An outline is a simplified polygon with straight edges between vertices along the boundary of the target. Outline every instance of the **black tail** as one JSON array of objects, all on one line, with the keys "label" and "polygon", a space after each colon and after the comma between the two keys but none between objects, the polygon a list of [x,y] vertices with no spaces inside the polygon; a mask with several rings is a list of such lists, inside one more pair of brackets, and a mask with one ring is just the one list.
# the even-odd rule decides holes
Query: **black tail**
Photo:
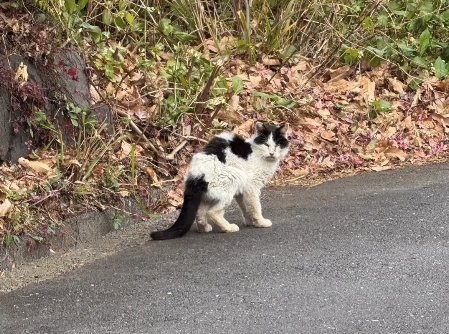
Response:
[{"label": "black tail", "polygon": [[201,202],[202,196],[207,190],[208,183],[204,181],[204,175],[199,178],[188,178],[185,184],[184,199],[183,205],[179,216],[174,225],[166,230],[151,233],[151,238],[154,240],[163,240],[177,238],[181,237],[187,233],[191,227],[195,219],[198,208]]}]

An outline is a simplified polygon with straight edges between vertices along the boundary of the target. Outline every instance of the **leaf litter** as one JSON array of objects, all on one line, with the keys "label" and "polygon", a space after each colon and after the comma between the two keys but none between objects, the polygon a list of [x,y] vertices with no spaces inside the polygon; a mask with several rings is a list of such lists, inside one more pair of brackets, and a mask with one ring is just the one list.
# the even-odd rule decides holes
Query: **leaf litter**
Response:
[{"label": "leaf litter", "polygon": [[[150,211],[165,212],[174,210],[182,204],[183,179],[190,159],[213,135],[224,130],[231,130],[243,136],[249,136],[256,120],[289,123],[290,155],[283,161],[273,184],[301,184],[308,185],[362,171],[380,171],[403,165],[446,159],[448,150],[449,114],[449,81],[428,76],[416,90],[410,88],[409,82],[396,77],[392,68],[386,62],[377,68],[362,72],[348,65],[323,70],[321,76],[309,77],[316,64],[311,59],[293,59],[287,64],[271,57],[263,57],[261,62],[250,63],[244,59],[233,58],[223,64],[221,71],[227,82],[228,98],[209,97],[204,103],[205,108],[195,108],[198,112],[181,113],[175,125],[162,124],[161,107],[170,88],[166,78],[169,61],[175,56],[167,51],[150,70],[144,71],[137,65],[138,59],[132,50],[128,50],[124,74],[117,74],[114,81],[105,80],[101,71],[91,71],[91,88],[93,103],[107,98],[117,115],[116,123],[123,122],[124,115],[129,125],[125,138],[114,144],[92,169],[89,180],[70,180],[83,165],[73,150],[66,150],[63,161],[68,172],[62,176],[58,169],[59,153],[53,150],[35,151],[31,157],[24,157],[14,166],[0,166],[0,240],[10,233],[18,235],[40,231],[48,225],[45,220],[55,222],[88,208],[103,208],[113,201],[135,194],[144,199],[144,204]],[[28,210],[37,217],[14,232],[12,222],[15,216],[27,214]],[[217,49],[213,41],[205,44],[212,62],[218,61]],[[22,65],[16,73],[17,84],[23,84],[29,79],[26,70]],[[158,199],[152,202],[148,200],[155,189],[162,191]],[[55,180],[61,183],[61,177],[68,187],[50,187]],[[119,171],[127,177],[114,178],[114,173]],[[105,178],[116,185],[105,187]],[[77,201],[67,193],[80,195]],[[46,188],[46,192],[36,190]]]}]

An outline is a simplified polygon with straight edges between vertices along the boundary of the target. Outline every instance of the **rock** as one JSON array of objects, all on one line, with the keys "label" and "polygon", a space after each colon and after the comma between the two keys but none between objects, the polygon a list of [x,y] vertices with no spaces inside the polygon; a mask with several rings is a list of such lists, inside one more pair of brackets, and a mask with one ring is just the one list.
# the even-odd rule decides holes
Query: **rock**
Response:
[{"label": "rock", "polygon": [[10,117],[10,113],[9,94],[6,89],[0,86],[0,161],[6,161],[9,151],[9,147],[11,131]]},{"label": "rock", "polygon": [[[89,82],[86,72],[86,64],[80,55],[71,50],[64,49],[57,52],[54,58],[54,63],[50,65],[35,64],[20,55],[12,55],[7,58],[0,59],[0,73],[10,71],[15,72],[21,63],[27,66],[28,82],[35,82],[35,87],[41,91],[47,103],[38,107],[47,115],[48,120],[54,124],[56,129],[60,130],[67,145],[73,145],[75,141],[77,130],[71,123],[65,108],[67,103],[64,98],[85,110],[90,110],[92,115],[100,125],[105,123],[107,132],[112,133],[112,119],[110,107],[105,104],[100,104],[91,108]],[[29,154],[31,145],[29,130],[25,121],[18,122],[19,118],[24,118],[23,113],[16,115],[12,103],[8,84],[0,85],[0,162],[5,161],[15,163],[19,158]],[[13,131],[13,123],[17,129]],[[41,138],[36,138],[38,142]]]},{"label": "rock", "polygon": [[13,129],[13,124],[15,116],[10,102],[11,98],[10,94],[5,86],[0,86],[0,162],[16,162],[21,157],[30,154],[30,134],[19,126],[16,133]]},{"label": "rock", "polygon": [[88,78],[85,73],[86,69],[86,64],[79,54],[71,50],[62,50],[56,54],[55,58],[54,69],[57,75],[55,79],[62,89],[74,103],[76,105],[86,110],[90,108],[90,94]]},{"label": "rock", "polygon": [[91,116],[96,120],[97,124],[101,125],[105,124],[105,129],[108,134],[111,134],[113,129],[112,124],[112,115],[110,107],[106,104],[105,103],[101,103],[91,107]]}]

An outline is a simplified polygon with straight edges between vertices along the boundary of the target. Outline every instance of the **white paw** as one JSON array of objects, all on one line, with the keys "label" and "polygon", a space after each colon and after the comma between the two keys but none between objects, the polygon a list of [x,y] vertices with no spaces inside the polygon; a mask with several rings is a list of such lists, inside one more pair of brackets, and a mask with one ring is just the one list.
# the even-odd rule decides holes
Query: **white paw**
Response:
[{"label": "white paw", "polygon": [[206,223],[207,224],[197,224],[197,226],[198,232],[203,233],[207,233],[212,231],[212,226],[210,224]]},{"label": "white paw", "polygon": [[272,226],[272,222],[268,219],[262,219],[264,220],[260,220],[256,222],[255,222],[254,226],[257,227],[261,227],[265,228],[270,227]]},{"label": "white paw", "polygon": [[234,232],[238,232],[239,230],[239,229],[238,225],[234,224],[228,224],[223,230],[223,232],[227,233]]}]

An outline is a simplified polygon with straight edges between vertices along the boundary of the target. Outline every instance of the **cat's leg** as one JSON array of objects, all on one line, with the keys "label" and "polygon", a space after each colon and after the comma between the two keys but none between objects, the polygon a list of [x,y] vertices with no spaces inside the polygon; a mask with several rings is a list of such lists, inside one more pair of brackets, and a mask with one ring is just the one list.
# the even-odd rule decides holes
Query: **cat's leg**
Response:
[{"label": "cat's leg", "polygon": [[224,217],[224,207],[221,205],[216,205],[212,207],[211,207],[207,213],[207,216],[210,220],[212,222],[219,227],[220,231],[228,233],[229,232],[235,232],[239,231],[239,227],[235,224],[232,224],[227,221]]},{"label": "cat's leg", "polygon": [[246,225],[252,225],[252,218],[247,209],[245,205],[244,199],[242,194],[240,194],[235,196],[235,199],[238,204],[241,211],[243,215],[245,222]]},{"label": "cat's leg", "polygon": [[198,210],[196,219],[197,227],[198,232],[203,233],[211,232],[212,230],[212,226],[208,223],[207,216],[207,208],[200,204],[200,208]]},{"label": "cat's leg", "polygon": [[258,227],[271,227],[272,223],[269,219],[265,219],[262,215],[262,212],[260,200],[260,193],[257,191],[249,189],[249,190],[244,191],[242,195],[241,200],[242,205],[237,201],[244,212],[245,217],[247,225]]}]

